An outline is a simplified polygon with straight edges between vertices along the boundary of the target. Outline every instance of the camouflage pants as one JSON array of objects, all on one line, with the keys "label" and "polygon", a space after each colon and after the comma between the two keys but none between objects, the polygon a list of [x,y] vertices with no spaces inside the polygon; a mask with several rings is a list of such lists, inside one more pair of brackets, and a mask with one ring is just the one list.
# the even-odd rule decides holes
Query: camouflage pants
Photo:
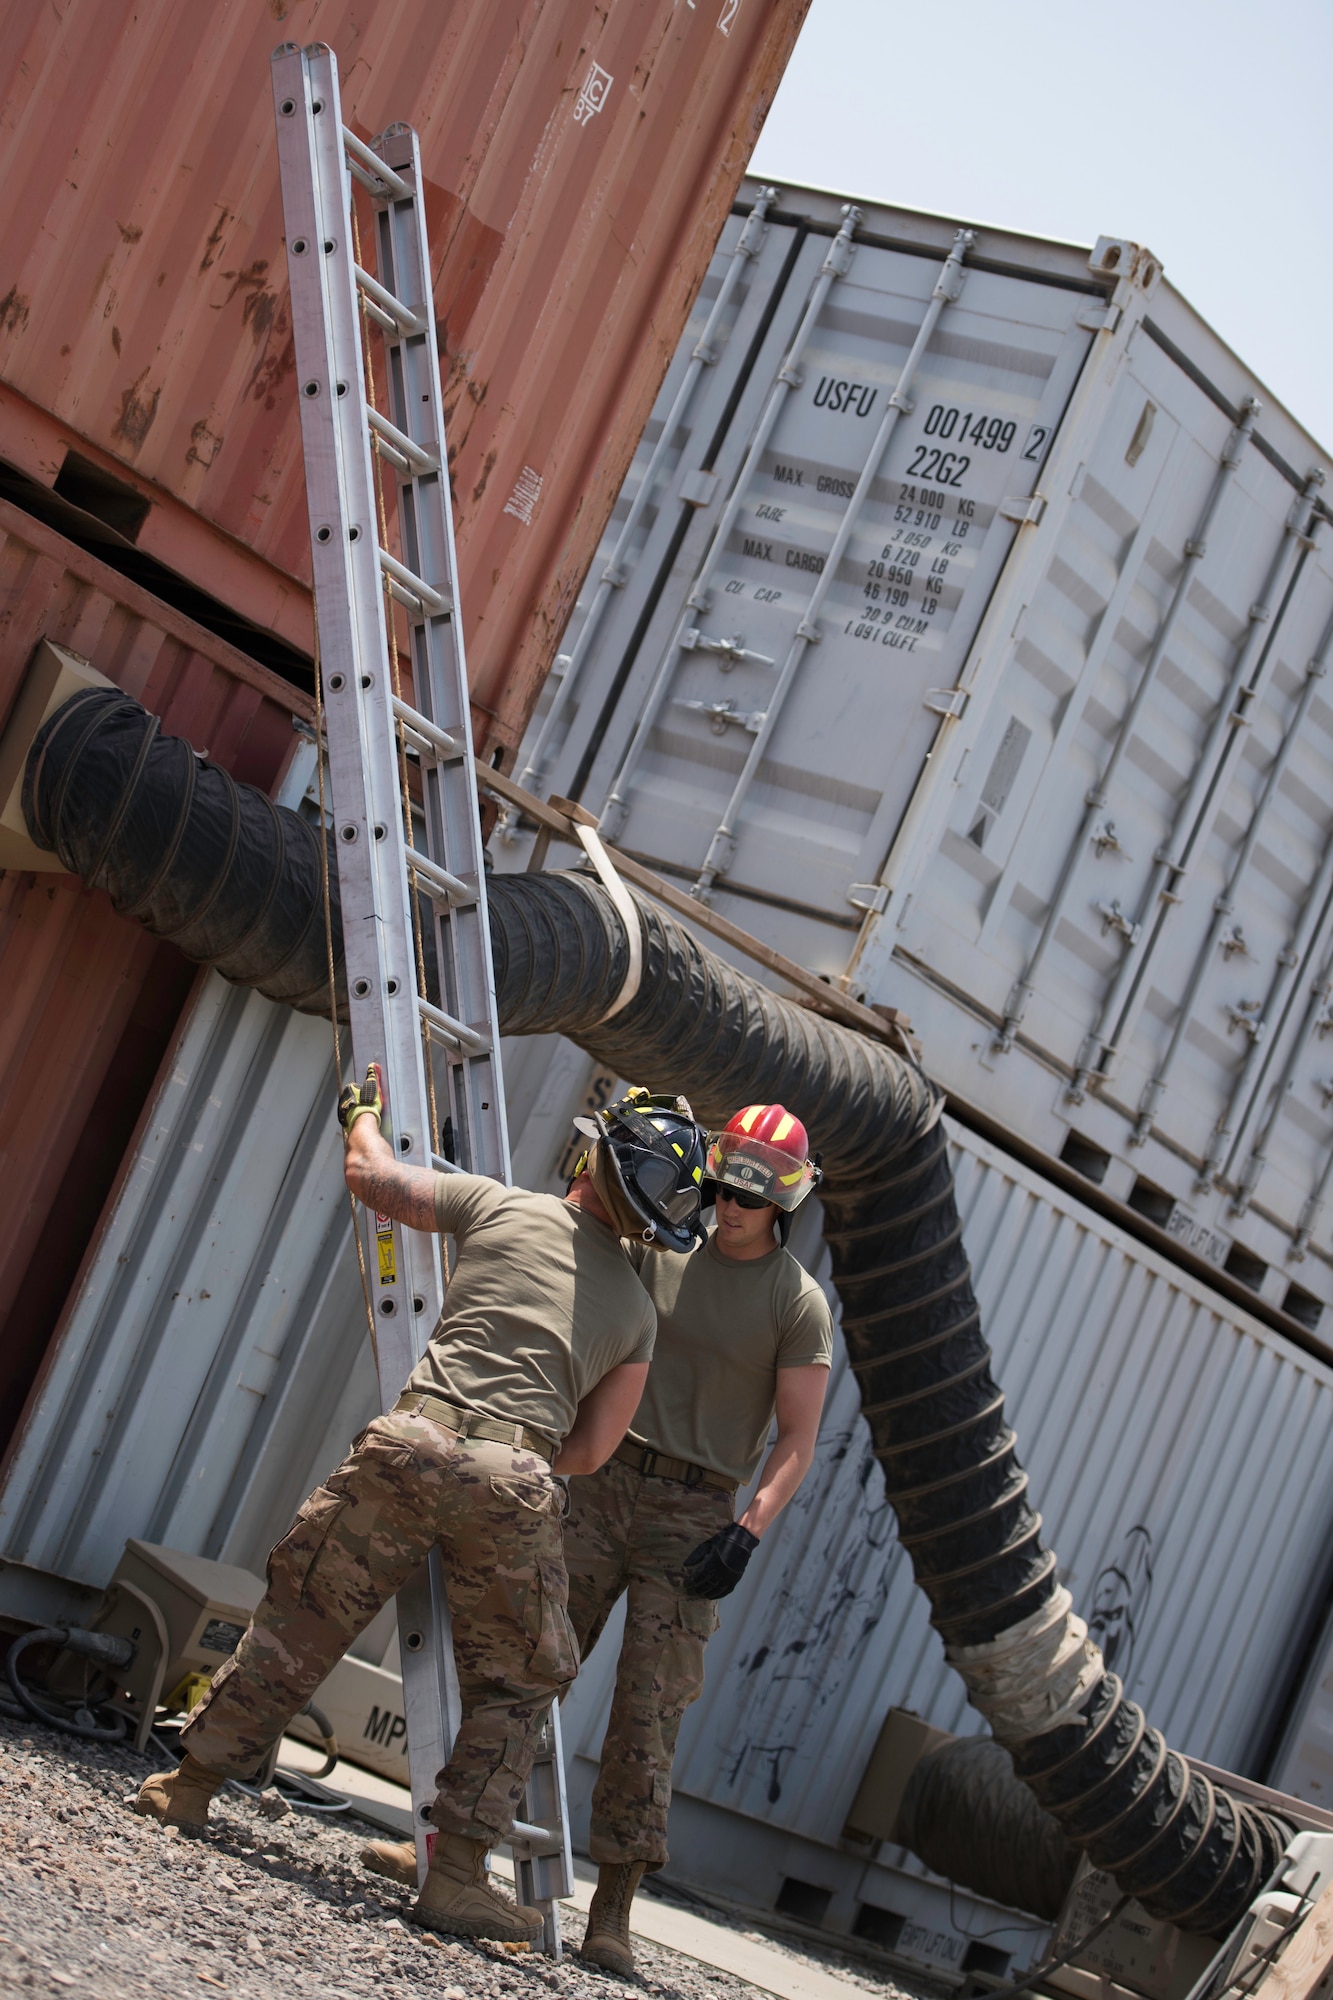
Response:
[{"label": "camouflage pants", "polygon": [[614,1459],[593,1475],[570,1478],[571,1509],[565,1525],[565,1554],[570,1577],[569,1612],[581,1654],[586,1657],[621,1594],[627,1594],[626,1623],[617,1668],[614,1696],[592,1802],[590,1855],[598,1864],[642,1860],[654,1871],[666,1863],[671,1769],[683,1711],[702,1692],[705,1644],[718,1624],[714,1603],[682,1595],[682,1564],[686,1554],[733,1519],[733,1499],[722,1490],[642,1474]]},{"label": "camouflage pants", "polygon": [[577,1675],[578,1659],[566,1610],[566,1575],[560,1538],[564,1495],[540,1457],[508,1445],[457,1436],[429,1418],[407,1410],[378,1418],[358,1437],[343,1464],[311,1494],[268,1560],[268,1590],[234,1656],[220,1668],[181,1736],[184,1747],[204,1766],[238,1776],[250,1774],[371,1618],[421,1565],[436,1542],[443,1555],[461,1697],[462,1722],[430,1816],[440,1830],[494,1842],[507,1833],[522,1798],[541,1721],[550,1702]]}]

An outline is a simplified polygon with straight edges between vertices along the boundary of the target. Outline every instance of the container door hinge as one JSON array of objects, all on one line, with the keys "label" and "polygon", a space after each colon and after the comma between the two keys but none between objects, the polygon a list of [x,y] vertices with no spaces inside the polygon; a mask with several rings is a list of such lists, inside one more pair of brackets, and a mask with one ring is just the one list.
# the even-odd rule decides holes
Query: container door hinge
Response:
[{"label": "container door hinge", "polygon": [[701,469],[696,469],[685,476],[680,484],[679,495],[682,502],[700,508],[710,506],[720,483],[718,474]]},{"label": "container door hinge", "polygon": [[1037,525],[1043,517],[1047,504],[1044,495],[1034,494],[1030,496],[1009,496],[1002,500],[997,509],[998,515],[1019,525]]},{"label": "container door hinge", "polygon": [[1123,315],[1122,307],[1115,304],[1106,305],[1089,302],[1076,314],[1075,325],[1087,331],[1113,333],[1119,328]]},{"label": "container door hinge", "polygon": [[927,690],[922,703],[929,710],[947,719],[960,719],[970,697],[968,689],[958,686],[950,688],[932,688]]},{"label": "container door hinge", "polygon": [[889,885],[885,883],[854,883],[847,889],[846,898],[852,906],[871,914],[881,915],[887,906],[890,894]]}]

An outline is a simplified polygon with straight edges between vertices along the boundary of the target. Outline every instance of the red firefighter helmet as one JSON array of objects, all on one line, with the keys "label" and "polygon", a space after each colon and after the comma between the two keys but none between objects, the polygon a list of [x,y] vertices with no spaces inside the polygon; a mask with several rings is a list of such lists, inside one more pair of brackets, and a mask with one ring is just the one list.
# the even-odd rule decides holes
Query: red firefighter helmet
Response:
[{"label": "red firefighter helmet", "polygon": [[760,1197],[788,1213],[795,1210],[822,1177],[818,1164],[809,1157],[809,1140],[804,1124],[780,1104],[749,1106],[737,1113],[720,1133],[710,1134],[706,1170],[710,1180]]}]

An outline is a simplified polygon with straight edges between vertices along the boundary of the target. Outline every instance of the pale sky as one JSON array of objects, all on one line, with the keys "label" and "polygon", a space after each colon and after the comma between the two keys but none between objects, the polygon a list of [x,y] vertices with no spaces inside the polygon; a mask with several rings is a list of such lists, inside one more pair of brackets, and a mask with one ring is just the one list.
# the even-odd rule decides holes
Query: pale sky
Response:
[{"label": "pale sky", "polygon": [[1089,245],[1103,232],[1146,243],[1162,259],[1168,276],[1278,399],[1333,453],[1333,201],[1328,132],[1333,91],[1333,0],[1124,0],[1104,9],[1081,0],[941,0],[909,7],[896,0],[815,0],[751,164],[755,173]]}]

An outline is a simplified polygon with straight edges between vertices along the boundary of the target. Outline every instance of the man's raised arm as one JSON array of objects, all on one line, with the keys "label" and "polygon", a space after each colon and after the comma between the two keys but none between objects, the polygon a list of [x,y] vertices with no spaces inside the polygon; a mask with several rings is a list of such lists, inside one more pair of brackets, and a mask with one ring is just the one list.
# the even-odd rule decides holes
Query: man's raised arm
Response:
[{"label": "man's raised arm", "polygon": [[369,1209],[422,1232],[435,1232],[438,1227],[435,1201],[436,1173],[399,1163],[380,1129],[383,1104],[377,1065],[370,1065],[365,1085],[344,1089],[339,1101],[339,1118],[346,1136],[344,1170],[347,1187]]}]

